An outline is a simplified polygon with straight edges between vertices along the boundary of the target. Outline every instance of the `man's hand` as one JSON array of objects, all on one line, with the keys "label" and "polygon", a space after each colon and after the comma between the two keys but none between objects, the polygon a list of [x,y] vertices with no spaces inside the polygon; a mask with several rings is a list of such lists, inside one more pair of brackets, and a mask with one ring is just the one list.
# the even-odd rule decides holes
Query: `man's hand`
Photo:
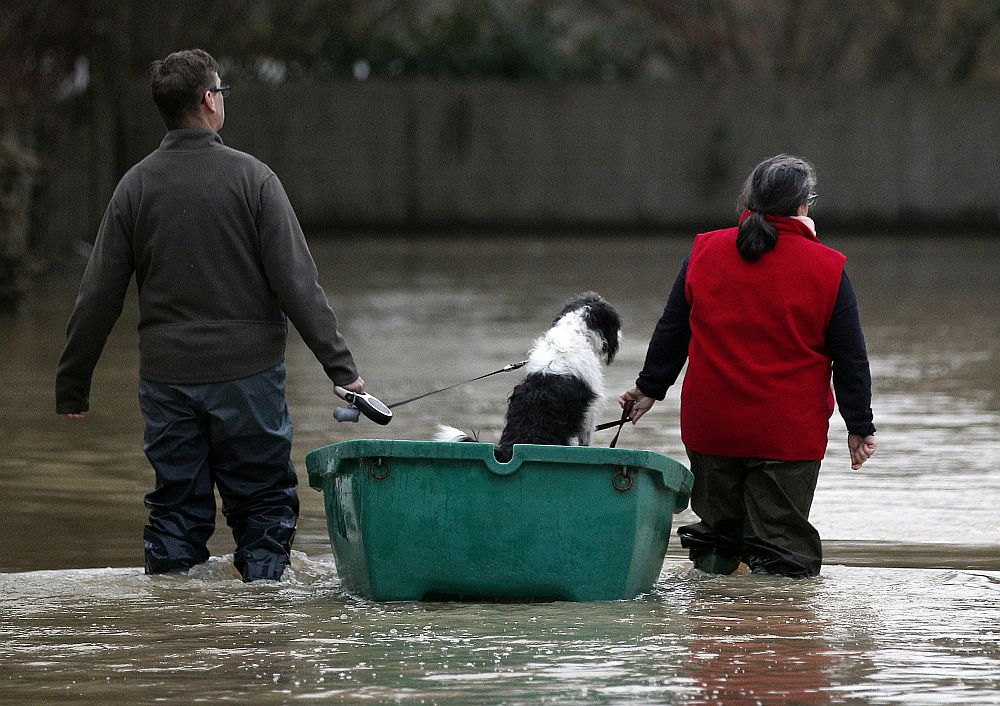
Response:
[{"label": "man's hand", "polygon": [[874,435],[863,436],[856,434],[848,434],[848,446],[851,458],[852,465],[852,469],[857,470],[875,453],[877,445]]},{"label": "man's hand", "polygon": [[656,400],[645,395],[637,386],[621,394],[618,400],[620,405],[624,409],[628,401],[633,403],[632,410],[629,418],[634,425],[655,404]]},{"label": "man's hand", "polygon": [[365,382],[362,377],[359,376],[356,380],[349,384],[340,386],[342,388],[351,392],[359,394],[364,392]]}]

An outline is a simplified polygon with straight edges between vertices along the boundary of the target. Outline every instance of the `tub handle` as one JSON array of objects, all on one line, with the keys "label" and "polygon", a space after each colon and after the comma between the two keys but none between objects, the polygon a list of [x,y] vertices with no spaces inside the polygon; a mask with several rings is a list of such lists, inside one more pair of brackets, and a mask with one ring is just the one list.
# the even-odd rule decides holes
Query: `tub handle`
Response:
[{"label": "tub handle", "polygon": [[367,471],[372,479],[378,481],[384,480],[389,477],[391,470],[391,466],[389,462],[381,456],[376,458],[365,458],[362,462],[362,468]]},{"label": "tub handle", "polygon": [[627,466],[621,466],[619,470],[612,476],[612,485],[615,489],[615,490],[623,493],[629,491],[633,485],[633,475],[630,468]]}]

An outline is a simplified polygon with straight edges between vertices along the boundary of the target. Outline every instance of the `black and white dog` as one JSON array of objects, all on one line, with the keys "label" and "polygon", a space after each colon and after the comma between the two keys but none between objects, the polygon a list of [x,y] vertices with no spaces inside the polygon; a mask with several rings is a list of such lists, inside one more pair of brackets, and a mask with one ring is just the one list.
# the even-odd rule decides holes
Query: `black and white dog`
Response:
[{"label": "black and white dog", "polygon": [[[621,318],[613,307],[596,292],[586,292],[564,306],[554,320],[550,329],[535,341],[529,353],[525,379],[514,388],[509,398],[503,433],[495,448],[495,457],[502,462],[510,461],[514,444],[588,445],[594,425],[596,408],[604,395],[604,367],[612,362],[619,348],[621,336]],[[440,425],[435,440],[447,442],[475,441],[455,427]]]}]

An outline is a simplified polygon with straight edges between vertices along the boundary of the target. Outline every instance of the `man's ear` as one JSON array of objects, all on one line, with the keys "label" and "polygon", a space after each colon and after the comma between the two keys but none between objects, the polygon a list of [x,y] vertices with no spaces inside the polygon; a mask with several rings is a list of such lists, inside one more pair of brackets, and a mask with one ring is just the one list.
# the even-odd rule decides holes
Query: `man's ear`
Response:
[{"label": "man's ear", "polygon": [[218,108],[215,104],[217,98],[214,92],[207,90],[203,94],[202,102],[209,112],[214,113],[218,111]]}]

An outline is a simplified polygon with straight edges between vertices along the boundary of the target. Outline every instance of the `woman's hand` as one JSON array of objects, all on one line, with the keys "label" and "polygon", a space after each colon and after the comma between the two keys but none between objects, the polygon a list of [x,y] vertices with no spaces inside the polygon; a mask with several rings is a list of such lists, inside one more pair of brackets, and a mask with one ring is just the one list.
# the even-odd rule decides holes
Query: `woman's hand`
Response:
[{"label": "woman's hand", "polygon": [[874,435],[863,436],[856,434],[848,434],[848,446],[851,457],[852,465],[852,470],[857,470],[875,453],[877,445]]},{"label": "woman's hand", "polygon": [[632,402],[632,408],[629,418],[635,425],[643,415],[652,408],[656,401],[656,399],[646,396],[637,386],[621,394],[618,401],[623,410],[628,402]]}]

